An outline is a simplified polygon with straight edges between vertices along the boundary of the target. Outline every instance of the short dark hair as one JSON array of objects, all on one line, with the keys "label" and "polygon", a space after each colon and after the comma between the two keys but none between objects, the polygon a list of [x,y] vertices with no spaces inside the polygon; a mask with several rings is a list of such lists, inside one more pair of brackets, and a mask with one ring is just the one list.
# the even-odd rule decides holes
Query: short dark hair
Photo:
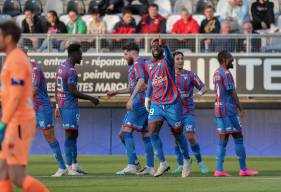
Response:
[{"label": "short dark hair", "polygon": [[211,9],[214,11],[215,11],[215,9],[212,5],[208,4],[207,4],[204,9],[204,10]]},{"label": "short dark hair", "polygon": [[180,51],[175,51],[173,54],[174,58],[176,55],[182,55],[184,58],[184,54]]},{"label": "short dark hair", "polygon": [[130,51],[134,51],[139,52],[139,46],[135,43],[129,43],[127,46],[127,50]]},{"label": "short dark hair", "polygon": [[78,11],[75,9],[69,9],[67,12],[68,15],[70,11],[71,12],[75,12],[76,14],[77,15],[78,15]]},{"label": "short dark hair", "polygon": [[5,36],[11,35],[12,38],[15,43],[19,43],[18,42],[21,36],[21,31],[20,27],[16,24],[16,22],[10,20],[0,23],[0,29],[2,32],[4,36]]},{"label": "short dark hair", "polygon": [[158,10],[159,10],[159,6],[157,4],[153,3],[151,4],[150,4],[148,8],[152,8],[150,7],[155,8]]},{"label": "short dark hair", "polygon": [[128,50],[128,44],[127,44],[123,46],[122,49],[123,51]]},{"label": "short dark hair", "polygon": [[68,54],[73,54],[71,53],[77,52],[81,49],[81,45],[77,43],[72,43],[74,44],[70,44],[67,50],[68,52]]},{"label": "short dark hair", "polygon": [[96,8],[94,8],[90,10],[89,13],[91,15],[99,15],[100,13],[98,9]]},{"label": "short dark hair", "polygon": [[220,64],[223,64],[224,60],[228,57],[232,55],[228,52],[229,51],[224,50],[220,52],[219,51],[217,58],[218,56],[218,60]]},{"label": "short dark hair", "polygon": [[123,17],[125,14],[132,14],[132,10],[128,7],[125,7],[122,12]]},{"label": "short dark hair", "polygon": [[33,13],[34,13],[34,9],[30,7],[25,7],[24,9],[24,13],[27,11],[29,11]]}]

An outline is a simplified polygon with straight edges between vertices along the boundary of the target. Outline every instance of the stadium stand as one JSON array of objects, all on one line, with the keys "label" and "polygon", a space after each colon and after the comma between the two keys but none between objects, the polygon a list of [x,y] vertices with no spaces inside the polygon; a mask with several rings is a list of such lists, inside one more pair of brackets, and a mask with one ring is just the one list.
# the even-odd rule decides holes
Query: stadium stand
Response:
[{"label": "stadium stand", "polygon": [[5,0],[3,5],[2,12],[4,14],[10,15],[10,16],[14,17],[20,15],[22,13],[22,9],[21,4],[19,0]]},{"label": "stadium stand", "polygon": [[156,0],[153,2],[159,6],[159,14],[166,18],[172,14],[172,8],[170,0]]},{"label": "stadium stand", "polygon": [[70,0],[67,5],[66,13],[67,12],[68,14],[69,10],[75,10],[77,11],[79,15],[83,15],[86,14],[86,7],[84,1],[85,0]]},{"label": "stadium stand", "polygon": [[24,5],[24,9],[28,8],[29,9],[33,10],[36,15],[41,15],[43,12],[43,6],[41,0],[27,0]]},{"label": "stadium stand", "polygon": [[48,12],[48,10],[53,10],[57,12],[58,16],[59,15],[63,14],[64,7],[63,4],[63,0],[47,0],[46,8]]},{"label": "stadium stand", "polygon": [[116,23],[118,23],[120,21],[120,17],[116,15],[105,15],[103,18],[104,22],[105,21],[107,28],[107,32],[110,33],[112,32],[112,30]]}]

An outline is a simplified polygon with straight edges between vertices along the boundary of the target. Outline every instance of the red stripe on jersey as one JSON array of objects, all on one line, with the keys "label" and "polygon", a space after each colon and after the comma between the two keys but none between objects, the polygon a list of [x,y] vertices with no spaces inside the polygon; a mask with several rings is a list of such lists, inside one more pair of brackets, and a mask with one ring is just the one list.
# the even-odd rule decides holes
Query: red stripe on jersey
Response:
[{"label": "red stripe on jersey", "polygon": [[[155,93],[156,94],[152,96],[154,96],[155,103],[158,104],[159,104],[158,98],[160,97],[159,94],[159,90],[158,92],[157,86],[154,85],[153,82],[152,76],[156,74],[156,67],[154,67],[153,70],[154,70],[150,78],[151,80],[153,89]],[[153,62],[152,63],[155,65]]]},{"label": "red stripe on jersey", "polygon": [[[224,79],[222,74],[220,73],[219,73],[222,83],[222,87],[223,93],[221,94],[224,94]],[[224,107],[225,115],[227,115],[226,104],[225,100],[224,102],[223,100]],[[222,116],[222,111],[220,107],[220,113]]]},{"label": "red stripe on jersey", "polygon": [[[169,98],[171,102],[174,98],[178,98],[178,93],[177,86],[176,86],[174,81],[171,76],[170,72],[167,66],[167,64],[164,65],[164,66],[167,73],[168,81],[171,82],[173,92],[174,95],[171,96],[171,98]],[[171,94],[169,90],[168,91],[171,95],[172,93]],[[167,89],[169,89],[169,88],[168,86]]]},{"label": "red stripe on jersey", "polygon": [[[166,103],[166,98],[164,97],[165,95],[165,91],[163,87],[166,86],[166,83],[165,85],[163,80],[162,82],[161,82],[164,86],[160,86],[158,85],[159,88],[161,93],[162,99],[162,103]],[[164,75],[162,70],[159,70],[159,76],[163,78],[166,76]]]},{"label": "red stripe on jersey", "polygon": [[[189,109],[188,97],[184,97],[184,105],[187,107],[185,107],[187,111],[185,112],[188,113],[189,113],[190,110]],[[185,80],[184,83],[184,92],[187,93],[188,93],[188,80]],[[185,71],[183,72],[187,75],[188,74],[187,71]]]}]

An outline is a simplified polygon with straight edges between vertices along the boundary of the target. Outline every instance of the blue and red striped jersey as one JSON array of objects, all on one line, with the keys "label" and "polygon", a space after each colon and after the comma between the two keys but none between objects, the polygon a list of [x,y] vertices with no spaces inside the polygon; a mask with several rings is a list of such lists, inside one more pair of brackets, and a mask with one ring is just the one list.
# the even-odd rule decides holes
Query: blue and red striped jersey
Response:
[{"label": "blue and red striped jersey", "polygon": [[40,65],[34,62],[32,62],[32,79],[33,87],[36,88],[37,88],[37,94],[33,96],[33,98],[34,108],[36,112],[44,110],[49,110],[52,108],[49,97],[47,91],[47,87],[45,78],[44,74]]},{"label": "blue and red striped jersey", "polygon": [[149,75],[149,80],[148,85],[147,96],[151,97],[151,101],[152,103],[161,104],[171,104],[177,101],[179,96],[177,88],[175,81],[174,58],[170,50],[167,46],[164,46],[163,50],[164,54],[164,58],[157,62],[150,60],[149,61],[146,65],[146,69]]},{"label": "blue and red striped jersey", "polygon": [[197,74],[191,71],[186,70],[182,70],[181,73],[182,74],[176,74],[176,82],[183,104],[183,115],[192,114],[193,114],[195,106],[193,99],[193,92],[194,88],[198,89],[200,91],[204,86],[204,84],[197,75]]},{"label": "blue and red striped jersey", "polygon": [[223,117],[231,115],[237,115],[237,107],[236,103],[235,103],[231,93],[235,88],[235,84],[232,75],[229,70],[225,69],[221,67],[216,70],[214,74],[213,81],[215,88],[216,95],[215,108],[215,113],[216,117]]},{"label": "blue and red striped jersey", "polygon": [[[130,92],[131,95],[135,89],[136,86],[139,79],[141,78],[145,79],[144,80],[146,84],[148,81],[148,75],[145,69],[145,59],[141,58],[137,58],[139,59],[131,66],[129,66],[128,71],[128,80]],[[141,92],[143,93],[138,93],[134,99],[134,103],[137,103],[142,105],[144,104],[145,92]]]},{"label": "blue and red striped jersey", "polygon": [[61,64],[58,67],[56,74],[56,82],[58,102],[59,108],[78,108],[78,98],[74,97],[70,92],[68,86],[69,84],[73,84],[77,87],[78,79],[77,73],[75,67],[70,65],[67,60]]}]

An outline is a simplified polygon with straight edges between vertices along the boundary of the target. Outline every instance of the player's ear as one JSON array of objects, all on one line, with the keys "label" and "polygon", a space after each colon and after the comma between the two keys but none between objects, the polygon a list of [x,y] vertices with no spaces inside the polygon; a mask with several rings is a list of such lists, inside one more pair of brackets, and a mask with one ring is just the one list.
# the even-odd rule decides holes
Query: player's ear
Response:
[{"label": "player's ear", "polygon": [[9,42],[13,41],[12,35],[7,35],[5,38],[6,43],[7,42]]}]

